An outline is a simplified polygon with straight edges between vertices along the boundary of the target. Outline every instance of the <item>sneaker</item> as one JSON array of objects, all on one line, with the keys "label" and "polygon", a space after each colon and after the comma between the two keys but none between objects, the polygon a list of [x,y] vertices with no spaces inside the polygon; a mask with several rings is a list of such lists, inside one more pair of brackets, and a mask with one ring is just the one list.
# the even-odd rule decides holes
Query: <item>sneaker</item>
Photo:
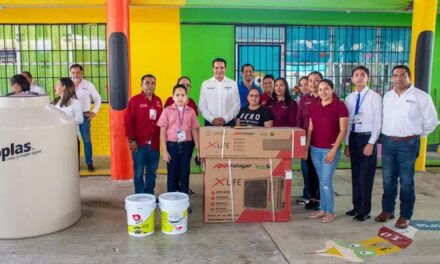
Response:
[{"label": "sneaker", "polygon": [[88,164],[87,167],[89,172],[93,172],[95,169],[93,165],[94,164]]},{"label": "sneaker", "polygon": [[297,199],[296,202],[297,205],[306,205],[309,201],[310,200],[304,199]]},{"label": "sneaker", "polygon": [[195,198],[197,196],[195,192],[191,189],[189,189],[188,194],[191,198]]}]

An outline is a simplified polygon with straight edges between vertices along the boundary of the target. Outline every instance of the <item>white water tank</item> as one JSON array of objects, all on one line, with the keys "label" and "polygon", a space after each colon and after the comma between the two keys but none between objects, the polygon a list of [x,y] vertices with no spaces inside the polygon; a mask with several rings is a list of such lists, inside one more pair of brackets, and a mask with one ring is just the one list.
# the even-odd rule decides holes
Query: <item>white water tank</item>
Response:
[{"label": "white water tank", "polygon": [[81,215],[81,208],[77,151],[76,126],[75,121],[51,105],[48,96],[36,96],[34,97],[0,97],[0,239],[7,239],[31,237],[51,233],[65,228],[77,222]]}]

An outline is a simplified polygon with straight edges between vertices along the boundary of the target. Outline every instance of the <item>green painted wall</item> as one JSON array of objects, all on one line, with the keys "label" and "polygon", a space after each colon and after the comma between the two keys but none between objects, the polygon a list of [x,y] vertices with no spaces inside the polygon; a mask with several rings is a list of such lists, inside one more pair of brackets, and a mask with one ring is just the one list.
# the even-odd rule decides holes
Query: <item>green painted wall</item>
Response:
[{"label": "green painted wall", "polygon": [[226,74],[229,78],[234,78],[234,27],[230,25],[181,25],[181,42],[182,52],[181,63],[182,75],[186,75],[191,78],[192,86],[189,96],[198,103],[201,83],[205,80],[213,77],[212,64],[212,60],[218,57],[224,58],[227,61]]},{"label": "green painted wall", "polygon": [[[212,76],[211,62],[214,57],[223,57],[228,61],[227,76],[234,78],[234,24],[266,24],[289,25],[317,25],[386,26],[395,26],[411,27],[412,14],[382,13],[358,13],[336,12],[315,12],[303,11],[247,9],[209,9],[181,8],[182,62],[182,74],[189,75],[192,79],[192,88],[190,95],[194,100],[198,101],[201,82]],[[439,21],[436,29],[432,82],[431,94],[438,110],[440,107],[440,71],[440,22]],[[428,144],[440,143],[440,126],[429,137]],[[440,21],[440,16],[436,20]]]},{"label": "green painted wall", "polygon": [[[439,113],[440,105],[440,14],[437,17],[437,22],[435,35],[433,60],[432,75],[431,88],[430,93],[433,99],[436,106],[437,112],[440,118],[440,111]],[[440,143],[440,126],[438,126],[434,132],[428,136],[428,144]]]},{"label": "green painted wall", "polygon": [[336,12],[318,12],[302,11],[280,10],[244,9],[201,9],[181,8],[181,23],[211,23],[234,24],[244,23],[257,24],[279,24],[283,25],[287,24],[300,25],[342,25],[365,26],[411,26],[411,14],[383,13],[358,13]]}]

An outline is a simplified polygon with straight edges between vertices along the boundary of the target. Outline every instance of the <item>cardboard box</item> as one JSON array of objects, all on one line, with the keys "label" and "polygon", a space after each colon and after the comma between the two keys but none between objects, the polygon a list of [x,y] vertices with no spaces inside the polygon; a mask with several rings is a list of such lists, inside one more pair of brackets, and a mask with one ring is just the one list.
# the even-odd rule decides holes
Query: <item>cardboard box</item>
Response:
[{"label": "cardboard box", "polygon": [[290,221],[291,213],[290,199],[292,183],[292,159],[206,159],[205,164],[204,187],[204,221],[208,223],[233,222],[271,222]]},{"label": "cardboard box", "polygon": [[200,151],[201,157],[208,158],[305,158],[306,133],[304,129],[298,128],[290,128],[286,127],[282,128],[266,128],[262,127],[254,128],[247,128],[239,127],[235,128],[225,127],[200,127]]}]

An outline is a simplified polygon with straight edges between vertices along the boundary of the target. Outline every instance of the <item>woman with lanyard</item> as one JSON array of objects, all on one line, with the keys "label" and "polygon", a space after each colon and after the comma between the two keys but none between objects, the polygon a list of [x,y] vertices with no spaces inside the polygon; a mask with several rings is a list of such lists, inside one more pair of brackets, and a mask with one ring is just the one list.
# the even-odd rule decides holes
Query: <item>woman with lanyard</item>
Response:
[{"label": "woman with lanyard", "polygon": [[160,138],[162,149],[162,158],[167,164],[167,192],[174,192],[178,191],[188,194],[189,189],[190,159],[191,161],[193,141],[198,151],[198,133],[197,129],[199,125],[196,115],[193,109],[187,106],[187,91],[185,86],[177,84],[173,89],[173,96],[174,104],[165,108],[157,124],[160,128]]},{"label": "woman with lanyard", "polygon": [[343,140],[346,135],[348,118],[348,111],[344,103],[332,94],[334,86],[331,80],[326,79],[319,81],[318,90],[318,94],[321,100],[312,105],[310,112],[310,118],[307,134],[306,154],[310,148],[311,157],[319,178],[320,202],[320,210],[307,216],[312,219],[318,219],[322,218],[322,223],[330,223],[336,218],[333,209],[334,205],[333,186],[332,179],[340,158],[340,146]]},{"label": "woman with lanyard", "polygon": [[[187,94],[188,95],[189,95],[191,87],[191,79],[187,76],[182,76],[178,78],[177,83],[178,84],[183,85],[185,86],[187,90]],[[193,99],[188,96],[187,95],[187,101],[186,104],[189,107],[193,109],[196,115],[197,117],[198,115],[198,109],[196,104]],[[170,106],[174,103],[173,96],[170,96],[166,101],[164,107]],[[192,198],[196,197],[196,193],[190,188],[189,189],[189,194]],[[196,155],[195,161],[196,165],[200,166],[200,160]],[[194,144],[193,142],[191,154],[192,153],[193,153],[194,148]]]}]

